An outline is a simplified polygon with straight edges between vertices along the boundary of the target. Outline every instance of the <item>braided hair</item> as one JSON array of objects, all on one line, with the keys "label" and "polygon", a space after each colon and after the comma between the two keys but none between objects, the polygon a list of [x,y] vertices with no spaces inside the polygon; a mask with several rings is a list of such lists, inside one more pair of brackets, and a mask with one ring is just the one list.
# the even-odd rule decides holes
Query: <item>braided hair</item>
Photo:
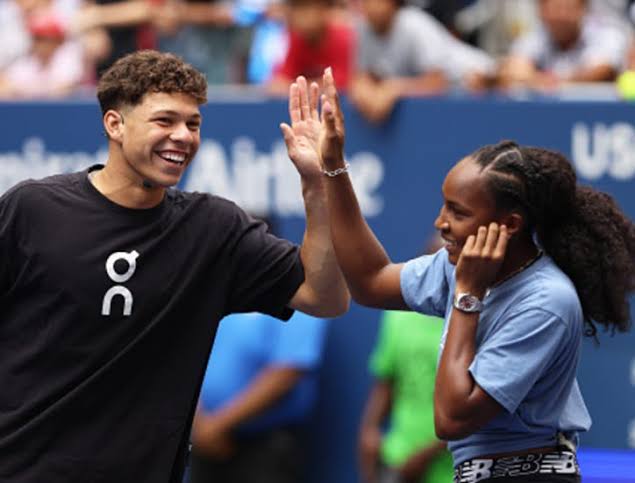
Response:
[{"label": "braided hair", "polygon": [[498,207],[517,209],[525,216],[528,230],[535,233],[540,244],[545,251],[573,282],[581,302],[587,328],[586,335],[595,336],[597,332],[595,322],[614,332],[628,330],[630,326],[629,294],[635,290],[635,225],[620,209],[611,196],[587,186],[578,186],[575,172],[569,160],[560,153],[541,148],[521,146],[511,141],[504,141],[494,145],[484,146],[470,156],[482,169],[487,178],[487,185]]}]

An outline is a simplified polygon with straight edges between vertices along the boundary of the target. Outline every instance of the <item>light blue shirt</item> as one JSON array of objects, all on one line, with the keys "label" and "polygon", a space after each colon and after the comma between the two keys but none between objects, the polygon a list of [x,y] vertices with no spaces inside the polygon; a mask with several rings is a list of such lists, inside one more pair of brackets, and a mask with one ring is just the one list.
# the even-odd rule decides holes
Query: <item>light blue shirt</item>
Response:
[{"label": "light blue shirt", "polygon": [[254,313],[229,315],[222,320],[218,329],[201,390],[200,401],[205,410],[212,411],[222,406],[248,387],[262,370],[271,366],[299,368],[308,372],[288,394],[266,412],[240,427],[241,432],[263,431],[276,427],[304,422],[313,407],[317,397],[317,371],[321,364],[327,321],[296,311],[292,318],[286,323],[264,314]]},{"label": "light blue shirt", "polygon": [[[584,323],[581,305],[573,284],[548,256],[544,255],[525,270],[491,290],[484,300],[484,309],[480,315],[476,337],[476,355],[469,369],[476,382],[505,409],[485,426],[466,438],[448,442],[456,465],[474,457],[518,450],[556,445],[558,431],[577,441],[577,432],[589,430],[591,421],[576,380],[576,371],[579,358]],[[404,299],[411,309],[427,314],[446,317],[440,350],[443,350],[452,309],[455,282],[454,275],[455,267],[449,263],[446,249],[442,249],[435,254],[421,257],[406,263],[401,274],[401,288]]]}]

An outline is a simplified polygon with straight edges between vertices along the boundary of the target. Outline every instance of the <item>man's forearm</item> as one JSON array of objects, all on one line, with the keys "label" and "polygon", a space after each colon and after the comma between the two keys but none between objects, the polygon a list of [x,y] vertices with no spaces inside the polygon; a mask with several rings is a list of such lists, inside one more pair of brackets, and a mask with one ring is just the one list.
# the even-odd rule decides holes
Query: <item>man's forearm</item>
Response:
[{"label": "man's forearm", "polygon": [[263,370],[242,393],[238,394],[235,398],[212,414],[220,423],[225,430],[230,430],[243,423],[261,414],[271,407],[291,390],[303,375],[303,370],[290,367],[270,367]]},{"label": "man's forearm", "polygon": [[394,91],[394,94],[397,98],[415,96],[437,95],[446,91],[449,84],[447,77],[442,71],[431,71],[416,77],[404,77],[388,79],[384,82]]},{"label": "man's forearm", "polygon": [[309,302],[308,306],[304,307],[300,305],[294,307],[315,316],[324,317],[332,317],[340,315],[347,311],[350,300],[350,295],[336,259],[331,236],[325,190],[321,179],[308,181],[302,180],[302,186],[306,217],[306,229],[301,249],[301,256],[305,272],[305,285],[299,289],[305,291],[304,303]]},{"label": "man's forearm", "polygon": [[361,425],[362,427],[375,427],[379,428],[387,417],[392,406],[392,383],[388,381],[377,381],[372,388],[367,402],[364,409]]},{"label": "man's forearm", "polygon": [[181,20],[183,24],[206,25],[210,26],[227,27],[235,23],[231,9],[226,5],[222,4],[208,3],[190,3],[186,2],[182,7],[181,14]]}]

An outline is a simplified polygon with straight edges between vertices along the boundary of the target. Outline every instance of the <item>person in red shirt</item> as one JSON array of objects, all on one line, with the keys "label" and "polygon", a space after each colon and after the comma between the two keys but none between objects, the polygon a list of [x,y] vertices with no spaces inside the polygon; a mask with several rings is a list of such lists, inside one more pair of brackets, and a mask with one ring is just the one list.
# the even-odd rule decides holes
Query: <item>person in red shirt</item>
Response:
[{"label": "person in red shirt", "polygon": [[289,83],[299,75],[303,75],[310,81],[320,82],[325,68],[331,66],[338,89],[345,89],[349,81],[353,63],[355,38],[353,28],[333,11],[333,2],[329,0],[287,0],[287,19],[289,35],[289,43],[286,59],[274,70],[274,75],[268,86],[270,93],[285,94],[288,90]]}]

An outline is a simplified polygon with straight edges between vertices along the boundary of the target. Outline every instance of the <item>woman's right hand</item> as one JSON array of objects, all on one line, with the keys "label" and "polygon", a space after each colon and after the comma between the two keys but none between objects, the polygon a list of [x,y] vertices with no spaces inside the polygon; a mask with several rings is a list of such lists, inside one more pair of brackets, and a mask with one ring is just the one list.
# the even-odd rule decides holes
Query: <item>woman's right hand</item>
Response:
[{"label": "woman's right hand", "polygon": [[344,151],[343,153],[345,135],[344,120],[336,87],[331,68],[330,67],[325,70],[323,77],[323,93],[321,99],[321,119],[322,127],[319,138],[319,148],[321,160],[323,165],[326,170],[332,170],[344,166]]}]

